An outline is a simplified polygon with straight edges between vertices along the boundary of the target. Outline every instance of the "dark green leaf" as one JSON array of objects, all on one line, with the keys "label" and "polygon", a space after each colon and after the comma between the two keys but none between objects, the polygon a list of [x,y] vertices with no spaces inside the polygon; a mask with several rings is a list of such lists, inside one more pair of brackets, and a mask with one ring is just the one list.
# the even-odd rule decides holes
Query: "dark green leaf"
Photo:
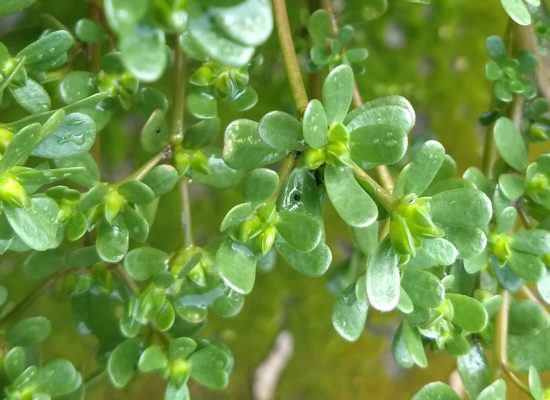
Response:
[{"label": "dark green leaf", "polygon": [[18,12],[28,7],[33,4],[37,0],[3,0],[0,5],[0,16],[4,16]]},{"label": "dark green leaf", "polygon": [[401,326],[401,332],[403,339],[405,345],[411,357],[415,364],[422,368],[426,368],[428,366],[428,362],[426,356],[420,333],[418,331],[415,327],[411,326],[407,321],[404,321]]},{"label": "dark green leaf", "polygon": [[140,137],[140,141],[145,151],[153,153],[161,150],[168,142],[169,132],[167,123],[164,112],[161,110],[155,110],[149,118],[141,131]]},{"label": "dark green leaf", "polygon": [[332,254],[329,247],[322,240],[315,249],[310,252],[306,253],[297,250],[288,244],[284,240],[280,239],[275,242],[277,250],[287,263],[298,272],[305,275],[314,277],[323,275],[328,269],[332,260]]},{"label": "dark green leaf", "polygon": [[128,339],[117,346],[110,355],[107,364],[107,372],[110,379],[114,386],[118,388],[122,388],[128,384],[135,372],[140,354],[140,345],[138,339]]},{"label": "dark green leaf", "polygon": [[46,34],[36,41],[33,42],[18,53],[18,57],[25,57],[27,65],[43,62],[47,60],[55,59],[61,56],[71,48],[73,44],[73,38],[69,32],[61,30]]},{"label": "dark green leaf", "polygon": [[45,340],[49,336],[51,329],[50,321],[44,317],[34,317],[21,320],[10,326],[6,332],[6,340],[9,346],[13,347],[16,346],[20,346],[24,347],[35,346]]},{"label": "dark green leaf", "polygon": [[139,181],[134,180],[130,180],[123,183],[119,186],[117,190],[119,194],[126,198],[129,202],[137,204],[147,204],[152,202],[155,198],[155,194],[151,188],[147,185]]},{"label": "dark green leaf", "polygon": [[135,280],[140,281],[146,280],[166,269],[169,257],[165,252],[151,247],[143,247],[141,248],[133,249],[127,254],[124,260],[124,266],[129,275]]},{"label": "dark green leaf", "polygon": [[256,271],[256,259],[251,251],[246,247],[227,239],[222,244],[216,253],[215,264],[216,268],[220,271],[220,275],[228,286],[240,294],[249,294],[254,286]]},{"label": "dark green leaf", "polygon": [[173,167],[167,164],[157,166],[150,171],[145,177],[142,181],[144,183],[152,189],[154,193],[157,197],[161,196],[171,191],[175,186],[178,180],[178,175],[177,170]]},{"label": "dark green leaf", "polygon": [[[368,304],[366,300],[361,301],[356,298],[355,291],[355,284],[349,287],[343,292],[337,298],[333,308],[332,318],[332,322],[335,329],[343,338],[349,341],[355,341],[359,338],[363,331],[367,316],[368,310]],[[365,291],[365,282],[364,277],[357,282],[361,285],[363,291]]]},{"label": "dark green leaf", "polygon": [[119,43],[122,59],[127,69],[138,79],[145,82],[150,82],[158,80],[162,75],[166,67],[167,61],[167,54],[165,48],[165,39],[164,32],[159,29],[151,29],[145,26],[139,26],[130,33],[125,33],[121,38]]},{"label": "dark green leaf", "polygon": [[98,44],[102,43],[107,40],[108,36],[103,29],[99,24],[92,20],[87,18],[84,18],[77,21],[75,28],[75,33],[78,38],[82,41],[88,43]]},{"label": "dark green leaf", "polygon": [[33,252],[25,261],[23,266],[26,275],[34,279],[39,279],[44,278],[54,273],[64,267],[65,263],[65,255],[61,249],[54,249],[52,250],[47,250],[43,252]]}]

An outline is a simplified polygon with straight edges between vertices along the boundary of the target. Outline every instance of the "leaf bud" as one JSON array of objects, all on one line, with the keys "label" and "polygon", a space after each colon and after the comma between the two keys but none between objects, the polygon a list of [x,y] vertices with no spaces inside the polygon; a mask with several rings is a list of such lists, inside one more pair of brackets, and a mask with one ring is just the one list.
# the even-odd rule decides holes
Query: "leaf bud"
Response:
[{"label": "leaf bud", "polygon": [[418,198],[415,202],[404,205],[403,214],[413,235],[419,238],[433,238],[442,237],[443,233],[440,229],[436,227],[431,218],[430,213],[430,209],[428,199],[424,198]]},{"label": "leaf bud", "polygon": [[174,360],[170,363],[170,369],[169,374],[171,379],[177,387],[181,387],[187,380],[189,376],[190,372],[190,366],[188,361],[184,359],[179,358]]},{"label": "leaf bud", "polygon": [[398,213],[394,212],[391,218],[390,229],[390,240],[393,247],[399,254],[407,256],[412,254],[414,256],[416,253],[414,239],[405,219],[405,218]]},{"label": "leaf bud", "polygon": [[105,198],[104,203],[104,208],[105,216],[108,222],[112,223],[119,214],[126,203],[126,199],[121,195],[118,192],[115,188],[112,188]]},{"label": "leaf bud", "polygon": [[29,203],[29,199],[27,194],[23,186],[10,174],[6,174],[0,178],[0,200],[1,200],[15,207],[26,207]]},{"label": "leaf bud", "polygon": [[279,217],[274,203],[270,203],[258,208],[256,212],[256,214],[260,219],[263,223],[267,224],[274,225],[278,222]]},{"label": "leaf bud", "polygon": [[305,167],[310,170],[314,170],[318,169],[321,165],[325,163],[326,157],[324,150],[320,149],[308,148],[305,153],[304,156]]},{"label": "leaf bud", "polygon": [[0,127],[0,153],[4,153],[8,145],[13,139],[15,135],[12,131],[3,127]]},{"label": "leaf bud", "polygon": [[191,157],[190,166],[193,171],[196,171],[206,175],[210,174],[210,165],[209,167],[208,159],[202,151],[198,150],[193,153]]},{"label": "leaf bud", "polygon": [[270,251],[273,246],[275,239],[277,231],[275,226],[268,226],[257,238],[257,245],[260,250],[262,255],[264,256]]},{"label": "leaf bud", "polygon": [[263,228],[263,224],[258,216],[255,215],[250,218],[242,222],[239,226],[238,234],[238,238],[241,242],[245,242],[257,236],[262,232]]},{"label": "leaf bud", "polygon": [[499,263],[501,266],[507,261],[510,256],[511,252],[510,243],[510,236],[503,234],[496,234],[492,233],[489,238],[489,241],[491,246],[491,250],[493,254]]},{"label": "leaf bud", "polygon": [[180,175],[185,175],[188,171],[191,166],[191,158],[189,154],[181,150],[177,151],[174,158],[175,162],[175,166],[178,171]]}]

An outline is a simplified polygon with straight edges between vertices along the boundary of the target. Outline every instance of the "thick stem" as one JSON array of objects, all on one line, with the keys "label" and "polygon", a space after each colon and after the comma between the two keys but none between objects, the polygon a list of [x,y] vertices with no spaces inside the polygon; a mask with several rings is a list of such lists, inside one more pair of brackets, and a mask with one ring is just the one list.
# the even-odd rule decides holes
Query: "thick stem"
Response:
[{"label": "thick stem", "polygon": [[173,75],[173,97],[172,101],[173,105],[171,124],[171,140],[172,144],[177,145],[181,144],[184,134],[185,97],[186,65],[185,55],[184,55],[180,45],[180,35],[177,35],[174,48],[175,60]]},{"label": "thick stem", "polygon": [[366,172],[354,162],[353,167],[353,171],[356,178],[360,181],[365,182],[368,187],[368,191],[375,199],[379,201],[384,208],[390,213],[395,209],[397,200],[383,187],[377,182]]},{"label": "thick stem", "polygon": [[[332,5],[331,0],[321,0],[322,7],[326,10],[329,16],[331,31],[333,36],[337,35],[339,31],[339,26],[336,14]],[[381,165],[376,168],[381,184],[390,193],[393,189],[393,180],[390,172],[386,165]],[[354,81],[353,100],[353,104],[355,107],[359,107],[363,104],[363,100],[361,95],[356,81]]]},{"label": "thick stem", "polygon": [[545,68],[544,61],[539,48],[536,35],[532,24],[528,26],[521,26],[517,25],[516,27],[520,41],[524,48],[532,52],[535,56],[537,60],[536,78],[537,84],[542,93],[546,99],[550,100],[550,79],[548,73]]},{"label": "thick stem", "polygon": [[300,116],[304,113],[308,103],[308,98],[302,76],[296,53],[289,22],[285,0],[273,0],[273,6],[275,17],[277,31],[286,71],[296,107]]},{"label": "thick stem", "polygon": [[188,183],[186,177],[180,181],[179,186],[180,193],[181,197],[181,224],[183,229],[184,237],[184,244],[186,248],[194,246],[194,242],[193,237],[192,230],[191,207],[188,187]]},{"label": "thick stem", "polygon": [[[88,59],[88,66],[90,70],[95,73],[99,72],[101,64],[101,44],[93,44],[91,43],[87,45]],[[91,150],[91,154],[97,165],[101,168],[102,161],[101,148],[101,135],[96,135],[94,143]],[[98,6],[95,0],[91,0],[89,6],[89,15],[92,20],[101,25],[101,10]]]}]

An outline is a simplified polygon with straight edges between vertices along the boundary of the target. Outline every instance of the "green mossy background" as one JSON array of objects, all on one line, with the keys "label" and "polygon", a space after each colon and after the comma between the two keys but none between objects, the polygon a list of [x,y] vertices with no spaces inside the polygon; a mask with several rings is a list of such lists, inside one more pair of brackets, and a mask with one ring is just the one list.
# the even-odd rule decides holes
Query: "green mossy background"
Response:
[{"label": "green mossy background", "polygon": [[[305,278],[279,261],[273,271],[260,274],[241,314],[229,321],[211,316],[205,335],[223,338],[232,350],[235,358],[235,366],[228,389],[223,392],[214,392],[192,386],[193,399],[250,399],[254,370],[269,352],[278,333],[287,328],[294,336],[294,352],[280,379],[276,394],[277,399],[327,400],[332,399],[408,399],[427,382],[435,380],[447,381],[454,368],[453,359],[442,354],[431,355],[429,369],[400,370],[391,358],[391,339],[398,323],[394,316],[371,313],[365,334],[355,343],[347,343],[337,335],[331,324],[331,311],[334,298],[327,288],[327,278]],[[487,35],[504,33],[506,18],[497,1],[435,0],[430,7],[396,0],[391,1],[386,16],[370,22],[350,21],[356,30],[357,42],[365,43],[370,53],[365,65],[367,72],[358,79],[364,100],[391,94],[401,94],[409,99],[417,111],[418,122],[411,139],[437,137],[459,164],[459,172],[472,165],[479,165],[479,150],[483,131],[476,120],[487,109],[490,99],[490,87],[484,76],[485,56],[484,40]],[[97,343],[90,336],[75,340],[75,325],[71,317],[70,305],[59,284],[27,311],[28,316],[41,314],[51,319],[53,331],[44,348],[46,358],[67,357],[88,376],[95,370],[94,350]],[[130,112],[116,117],[100,135],[104,166],[103,179],[114,181],[124,176],[148,157],[140,149],[138,135],[144,118]],[[251,68],[251,83],[261,96],[258,106],[240,116],[257,120],[266,112],[278,109],[292,112],[293,106],[276,39],[275,34],[262,49],[263,64]],[[40,12],[49,12],[70,28],[87,13],[85,0],[39,1],[34,7],[33,17],[0,21],[0,40],[16,50],[36,36],[48,21],[38,16]],[[220,221],[230,208],[242,200],[238,190],[213,191],[194,183],[191,187],[194,228],[197,244],[203,245],[216,234]],[[152,245],[172,251],[181,244],[182,236],[177,224],[179,198],[175,192],[162,199],[156,223],[149,240]],[[99,379],[89,390],[88,399],[161,399],[163,382],[153,375],[134,380],[124,392],[114,391],[106,379]],[[334,256],[333,270],[350,254],[350,232],[327,206],[326,230]],[[9,289],[13,301],[23,297],[39,284],[23,277],[19,267],[21,259],[3,257],[0,278]],[[289,11],[304,63],[307,50],[304,26],[308,11],[303,2],[289,1]],[[222,126],[236,118],[235,114],[222,109]],[[159,88],[169,91],[170,81],[158,83]],[[509,398],[516,398],[517,393],[509,386]]]}]

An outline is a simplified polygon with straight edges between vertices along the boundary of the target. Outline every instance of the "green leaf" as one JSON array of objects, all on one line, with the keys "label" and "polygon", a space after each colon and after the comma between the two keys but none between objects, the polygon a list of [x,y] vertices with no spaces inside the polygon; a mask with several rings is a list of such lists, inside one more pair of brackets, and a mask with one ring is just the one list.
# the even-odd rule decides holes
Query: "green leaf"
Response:
[{"label": "green leaf", "polygon": [[159,29],[154,29],[144,26],[139,26],[130,33],[125,33],[120,39],[119,43],[122,59],[129,72],[141,81],[148,82],[152,82],[158,80],[162,75],[166,67],[167,61],[167,54],[165,48],[165,36],[163,31]]},{"label": "green leaf", "polygon": [[25,364],[26,358],[25,351],[22,347],[16,346],[18,347],[14,347],[7,352],[3,361],[3,368],[5,373],[10,381],[14,381],[18,376],[22,374],[25,368]]},{"label": "green leaf", "polygon": [[221,296],[216,298],[209,307],[209,309],[218,315],[224,318],[230,318],[238,314],[242,309],[244,305],[244,296],[228,288],[227,289],[225,294]]},{"label": "green leaf", "polygon": [[277,231],[288,244],[298,250],[304,252],[309,252],[314,250],[319,244],[322,238],[323,234],[322,224],[315,218],[303,213],[286,211],[279,211],[279,220],[277,224]]},{"label": "green leaf", "polygon": [[415,154],[412,162],[406,171],[405,175],[404,194],[413,193],[420,195],[429,187],[436,175],[443,162],[445,154],[445,150],[439,142],[435,141],[427,141],[422,146]]},{"label": "green leaf", "polygon": [[512,251],[512,253],[508,260],[507,264],[513,272],[514,272],[520,277],[528,281],[536,282],[542,277],[545,269],[545,265],[540,258],[531,254],[525,253],[518,251]]},{"label": "green leaf", "polygon": [[41,125],[36,123],[27,126],[22,129],[15,135],[14,139],[10,142],[5,151],[2,159],[0,162],[0,172],[5,172],[17,164],[23,162],[28,157],[39,142],[41,138]]},{"label": "green leaf", "polygon": [[140,135],[140,142],[145,151],[153,153],[161,150],[168,143],[169,131],[167,122],[163,111],[156,109],[151,115],[142,129]]},{"label": "green leaf", "polygon": [[9,327],[6,332],[6,341],[10,347],[19,346],[25,347],[36,346],[48,337],[51,331],[51,325],[48,319],[44,317],[34,317],[25,319],[19,321]]},{"label": "green leaf", "polygon": [[398,258],[389,241],[385,239],[379,246],[376,252],[369,262],[367,270],[366,281],[367,293],[370,305],[377,310],[384,312],[393,310],[398,305],[400,292],[400,274],[397,266],[398,262]]},{"label": "green leaf", "polygon": [[506,400],[506,384],[501,378],[490,385],[482,391],[476,399],[477,400]]},{"label": "green leaf", "polygon": [[189,175],[191,179],[213,188],[222,189],[236,186],[240,182],[243,175],[243,171],[231,168],[226,163],[220,156],[218,150],[208,149],[208,165],[210,172],[209,174],[204,174],[192,170]]},{"label": "green leaf", "polygon": [[123,219],[120,216],[114,220],[112,224],[103,219],[99,227],[98,236],[96,242],[97,251],[102,260],[109,262],[120,262],[124,257],[128,249],[129,237],[129,233]]},{"label": "green leaf", "polygon": [[245,0],[234,6],[215,8],[211,10],[214,20],[223,33],[233,40],[245,46],[259,46],[267,40],[273,29],[273,21],[271,7],[269,2],[265,0]]},{"label": "green leaf", "polygon": [[10,90],[13,97],[17,103],[30,113],[40,113],[49,110],[51,106],[51,100],[49,94],[42,86],[32,79],[27,79],[24,85],[20,86],[10,86]]},{"label": "green leaf", "polygon": [[[336,331],[345,339],[352,342],[357,340],[363,332],[368,312],[368,302],[358,300],[355,293],[355,284],[352,284],[343,292],[337,298],[333,308],[332,317],[332,323]],[[365,282],[364,277],[358,280],[358,284],[365,292]]]},{"label": "green leaf", "polygon": [[502,38],[495,35],[493,35],[486,38],[485,45],[486,50],[490,58],[495,61],[500,63],[504,62],[508,58],[506,46]]},{"label": "green leaf", "polygon": [[328,75],[323,83],[322,94],[323,104],[329,125],[339,122],[343,122],[348,112],[352,100],[354,84],[354,76],[353,71],[349,65],[340,65],[332,70]]},{"label": "green leaf", "polygon": [[275,193],[279,183],[279,176],[275,171],[264,168],[260,168],[252,171],[248,174],[244,181],[243,188],[243,196],[248,202],[255,203],[259,203],[265,201]]},{"label": "green leaf", "polygon": [[283,150],[298,150],[304,148],[304,140],[301,123],[295,118],[289,114],[279,111],[274,111],[265,115],[259,122],[259,134],[262,140],[270,146]]},{"label": "green leaf", "polygon": [[0,16],[4,16],[16,13],[32,5],[36,0],[2,0],[0,7]]},{"label": "green leaf", "polygon": [[191,370],[190,374],[193,379],[202,385],[211,388],[218,389],[222,389],[226,387],[228,383],[228,370],[231,360],[225,352],[214,346],[208,346],[192,354],[189,360],[191,366]]},{"label": "green leaf", "polygon": [[169,165],[166,164],[157,166],[150,171],[145,177],[142,181],[144,183],[152,189],[156,197],[159,197],[169,192],[174,188],[177,183],[178,179],[178,174],[176,169]]},{"label": "green leaf", "polygon": [[53,131],[48,137],[33,150],[32,155],[53,159],[72,156],[87,152],[92,146],[95,140],[96,130],[94,122],[90,117],[85,114],[79,113],[73,113],[65,116],[58,128]]},{"label": "green leaf", "polygon": [[75,391],[82,383],[82,379],[80,375],[73,365],[68,360],[56,360],[50,361],[39,370],[37,378],[37,389],[39,392],[48,393],[51,397],[67,395]]},{"label": "green leaf", "polygon": [[458,255],[457,249],[453,245],[452,243],[445,239],[441,238],[436,238],[432,239],[425,239],[422,243],[422,247],[416,249],[416,255],[410,259],[406,266],[409,268],[429,268],[437,266],[444,266],[451,265],[456,259]]},{"label": "green leaf", "polygon": [[149,247],[144,247],[140,248],[134,249],[127,254],[124,260],[124,266],[130,277],[137,281],[144,281],[152,277],[167,268],[169,257],[165,252],[155,248]]},{"label": "green leaf", "polygon": [[537,282],[537,289],[540,295],[544,301],[548,304],[550,304],[550,271],[546,270],[545,271],[543,275]]},{"label": "green leaf", "polygon": [[[388,123],[380,123],[364,125],[359,127],[350,132],[350,141],[349,145],[352,159],[359,163],[369,163],[372,165],[389,164],[393,164],[402,159],[407,149],[407,132],[396,125]],[[401,109],[395,108],[400,111]]]},{"label": "green leaf", "polygon": [[471,297],[459,294],[449,293],[445,296],[452,302],[454,313],[453,318],[453,322],[468,332],[480,332],[485,328],[488,322],[488,315],[486,310],[482,304],[477,300]]},{"label": "green leaf", "polygon": [[[57,235],[57,227],[55,221],[44,208],[44,204],[39,198],[32,198],[28,206],[20,208],[4,204],[4,210],[11,226],[17,235],[26,245],[35,250],[42,251],[58,246]],[[53,200],[51,200],[53,206],[57,209]]]},{"label": "green leaf", "polygon": [[386,124],[394,125],[403,131],[407,132],[411,130],[415,123],[415,113],[413,108],[409,101],[405,98],[400,96],[388,96],[367,102],[352,110],[347,116],[344,122],[350,132],[363,126],[380,124],[382,122]]},{"label": "green leaf", "polygon": [[85,18],[78,20],[75,26],[75,33],[78,38],[82,41],[87,43],[98,44],[105,42],[107,40],[108,36],[100,25],[96,22],[88,18]]},{"label": "green leaf", "polygon": [[398,329],[394,336],[392,344],[392,352],[394,359],[398,365],[402,368],[406,369],[411,368],[414,364],[412,357],[406,346],[404,342],[402,331],[402,323]]},{"label": "green leaf", "polygon": [[190,395],[189,390],[186,384],[179,386],[171,381],[169,381],[166,387],[164,396],[164,400],[190,400]]},{"label": "green leaf", "polygon": [[497,218],[497,223],[495,228],[495,232],[500,233],[506,233],[511,230],[514,226],[516,222],[517,216],[517,211],[515,207],[511,206],[505,208],[500,214]]},{"label": "green leaf", "polygon": [[550,327],[550,319],[543,308],[538,304],[528,300],[517,302],[511,305],[509,311],[509,323],[508,327],[510,335],[526,335],[524,336],[534,335]]},{"label": "green leaf", "polygon": [[323,275],[328,269],[332,260],[332,254],[325,242],[321,241],[315,249],[307,253],[302,252],[295,249],[282,239],[275,240],[276,249],[286,262],[293,268],[300,273],[307,276],[315,277]]},{"label": "green leaf", "polygon": [[134,375],[140,355],[140,344],[138,339],[129,339],[119,344],[112,352],[109,357],[107,364],[107,372],[111,381],[116,388],[122,388],[126,386]]},{"label": "green leaf", "polygon": [[258,123],[250,120],[242,119],[233,122],[227,126],[224,139],[223,158],[229,167],[237,169],[251,169],[260,167],[275,163],[284,157],[285,152],[274,149],[265,144],[261,138],[258,131]]},{"label": "green leaf", "polygon": [[41,279],[51,275],[65,266],[65,253],[60,249],[53,249],[51,250],[47,250],[43,252],[34,252],[24,261],[23,267],[26,275],[34,279]]},{"label": "green leaf", "polygon": [[330,18],[326,10],[322,9],[318,9],[308,18],[307,29],[309,34],[314,44],[320,46],[325,46],[328,39],[330,35]]},{"label": "green leaf", "polygon": [[193,339],[186,337],[181,337],[170,340],[169,347],[169,358],[172,360],[176,360],[180,359],[182,360],[187,359],[192,352],[196,349],[197,343]]},{"label": "green leaf", "polygon": [[45,61],[59,58],[71,48],[74,42],[71,34],[67,31],[59,30],[46,34],[39,39],[31,43],[18,53],[17,57],[20,58],[25,57],[26,63],[25,61],[26,66],[37,63],[41,63]]},{"label": "green leaf", "polygon": [[520,198],[524,194],[525,190],[525,184],[523,178],[519,176],[511,174],[501,174],[498,180],[500,189],[507,199],[514,201]]},{"label": "green leaf", "polygon": [[223,65],[234,67],[240,67],[246,65],[252,58],[254,51],[254,47],[246,46],[238,43],[226,37],[224,33],[219,28],[215,27],[209,15],[203,15],[197,18],[190,18],[188,27],[191,38],[194,39],[194,44],[207,56]]},{"label": "green leaf", "polygon": [[416,270],[405,268],[401,278],[401,284],[403,288],[409,296],[414,305],[423,308],[433,308],[437,307],[443,302],[445,291],[442,283],[436,276],[429,272],[422,270]]},{"label": "green leaf", "polygon": [[440,382],[432,382],[425,386],[417,393],[415,395],[411,400],[460,400],[460,398],[447,384]]},{"label": "green leaf", "polygon": [[525,3],[521,0],[501,0],[502,6],[510,18],[515,22],[520,25],[526,26],[531,24],[531,16],[527,7]]},{"label": "green leaf", "polygon": [[218,110],[216,98],[212,94],[202,91],[195,90],[191,90],[187,97],[186,105],[188,109],[194,116],[198,118],[211,119],[217,117]]},{"label": "green leaf", "polygon": [[476,343],[475,345],[471,346],[470,351],[465,355],[458,357],[457,362],[458,371],[464,388],[470,399],[475,399],[488,384],[489,382],[489,367],[481,346]]},{"label": "green leaf", "polygon": [[123,196],[128,201],[132,203],[139,204],[147,204],[152,202],[155,198],[155,194],[151,188],[147,185],[139,181],[134,180],[130,180],[123,183],[119,186],[117,190],[119,194]]},{"label": "green leaf", "polygon": [[226,239],[219,248],[216,254],[215,261],[216,268],[220,271],[220,275],[227,285],[238,293],[243,294],[249,294],[252,290],[254,284],[256,272],[256,259],[251,251],[246,247],[230,240]]},{"label": "green leaf", "polygon": [[202,120],[190,127],[185,133],[182,144],[185,149],[197,149],[205,147],[212,144],[218,135],[220,128],[220,122],[219,118],[207,118],[209,119]]},{"label": "green leaf", "polygon": [[378,215],[378,210],[375,203],[359,184],[355,179],[352,172],[348,167],[342,166],[327,165],[325,169],[325,186],[329,197],[331,201],[338,213],[346,223],[354,227],[364,227],[373,223],[376,219]]},{"label": "green leaf", "polygon": [[222,232],[228,229],[236,226],[248,218],[252,214],[253,210],[251,203],[242,203],[235,206],[228,211],[221,223],[220,227],[220,231]]},{"label": "green leaf", "polygon": [[125,34],[134,29],[137,24],[144,18],[147,13],[149,6],[149,0],[105,0],[104,5],[105,13],[110,26],[119,34]]},{"label": "green leaf", "polygon": [[94,81],[94,74],[86,71],[70,71],[59,84],[59,94],[65,104],[71,104],[83,99],[93,94],[95,88]]},{"label": "green leaf", "polygon": [[[511,120],[505,117],[501,117],[496,121],[494,128],[494,138],[496,147],[500,155],[504,160],[505,162],[518,171],[523,171],[526,169],[528,162],[528,155],[526,147],[520,133]],[[521,2],[521,0],[516,1]]]},{"label": "green leaf", "polygon": [[401,328],[401,332],[403,339],[405,345],[412,359],[415,364],[422,368],[426,368],[428,365],[428,363],[420,334],[416,328],[411,326],[407,321],[403,321]]},{"label": "green leaf", "polygon": [[457,227],[483,228],[487,226],[492,216],[492,206],[490,201],[484,193],[474,189],[467,188],[463,189],[455,189],[442,192],[434,195],[430,202],[431,215],[434,222],[441,225]]},{"label": "green leaf", "polygon": [[550,254],[550,232],[542,229],[532,229],[528,230],[521,230],[514,233],[511,239],[510,246],[514,249],[519,251],[542,256],[546,254]]},{"label": "green leaf", "polygon": [[314,99],[309,102],[305,111],[303,121],[303,136],[308,145],[314,148],[322,148],[327,144],[328,136],[328,123],[324,108],[319,100]]},{"label": "green leaf", "polygon": [[535,400],[544,400],[545,395],[544,394],[544,389],[539,375],[537,369],[533,366],[529,366],[529,389],[534,399]]},{"label": "green leaf", "polygon": [[139,359],[138,363],[138,367],[141,372],[150,372],[164,369],[168,364],[168,360],[166,355],[163,349],[158,345],[151,345],[143,351]]}]

